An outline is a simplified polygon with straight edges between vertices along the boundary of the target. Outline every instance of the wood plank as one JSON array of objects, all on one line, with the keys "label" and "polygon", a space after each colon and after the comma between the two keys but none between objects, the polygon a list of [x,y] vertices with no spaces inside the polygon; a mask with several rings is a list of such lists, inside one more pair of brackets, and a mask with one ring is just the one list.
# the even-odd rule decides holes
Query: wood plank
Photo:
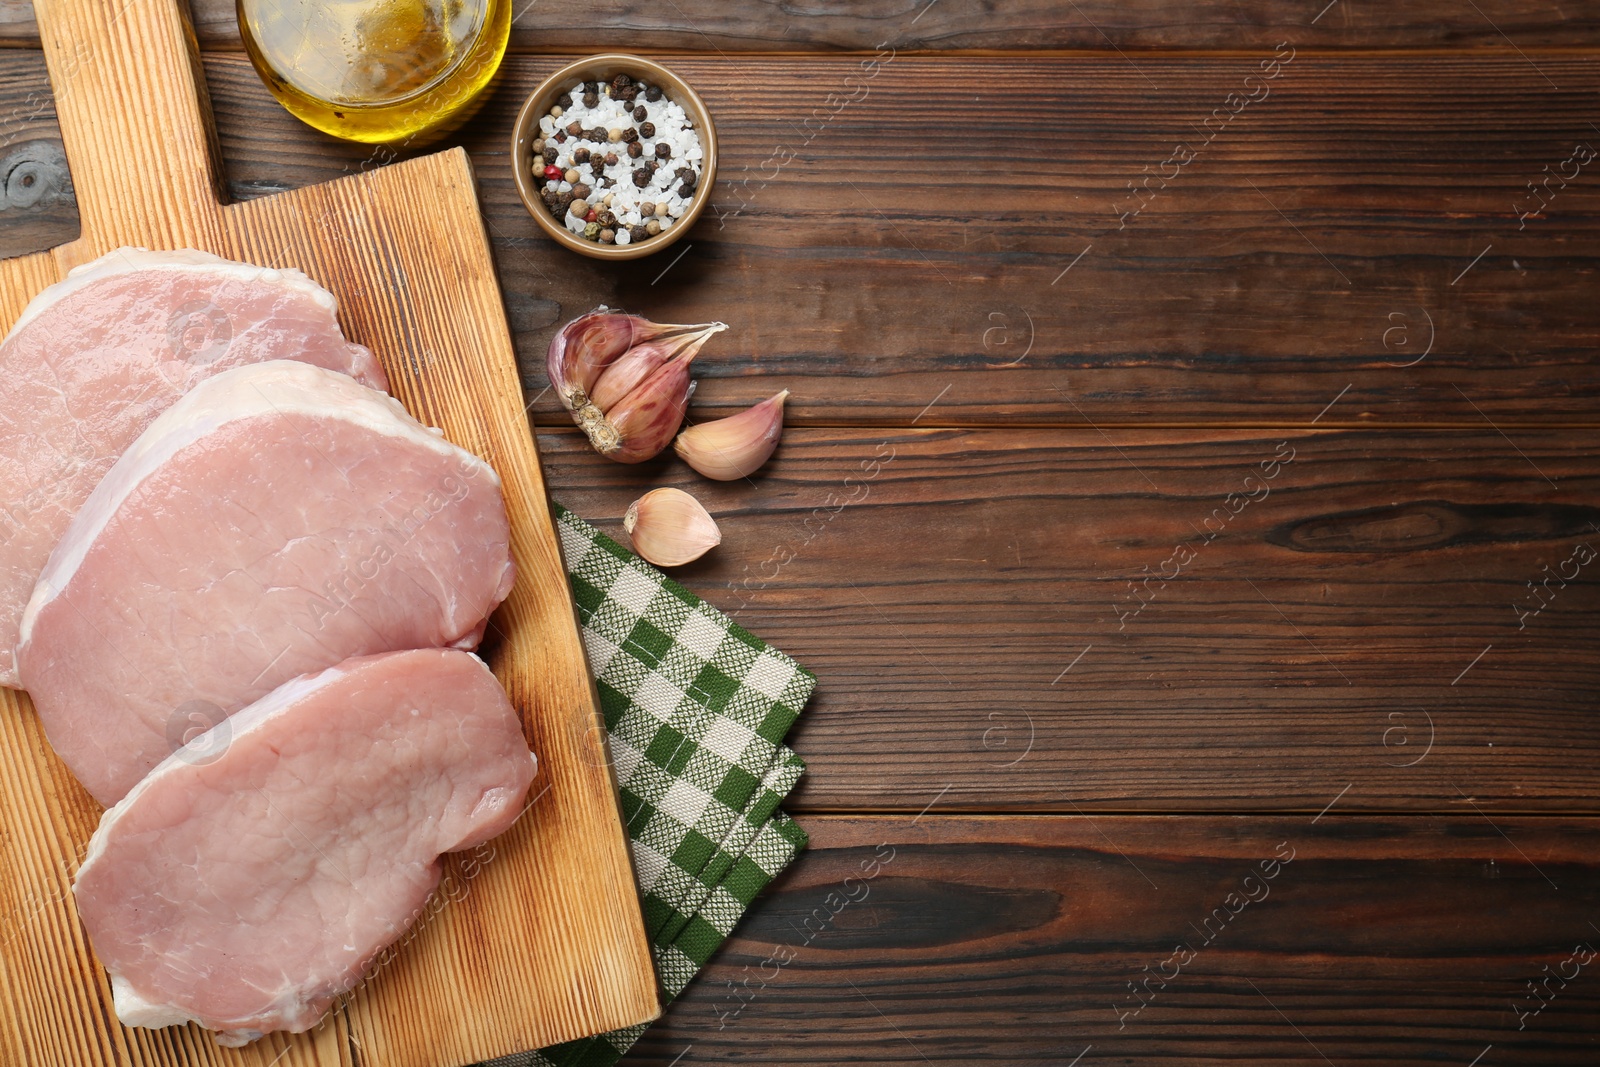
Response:
[{"label": "wood plank", "polygon": [[0,206],[0,259],[40,251],[70,242],[79,236],[78,212],[51,91],[42,59],[16,65],[5,74],[5,103],[0,110]]},{"label": "wood plank", "polygon": [[752,1062],[790,1065],[976,1063],[1001,1065],[1206,1064],[1591,1065],[1600,1053],[1600,984],[1593,975],[1600,904],[1600,828],[1593,820],[1505,819],[1493,826],[1474,815],[1397,819],[1328,817],[1313,826],[1309,818],[955,818],[936,812],[911,824],[910,818],[805,818],[813,846],[748,914],[731,941],[625,1061],[632,1067]]},{"label": "wood plank", "polygon": [[[1254,68],[1256,60],[1161,60],[1156,93],[1118,60],[948,60],[901,57],[866,85],[870,95],[844,111],[765,189],[758,176],[778,145],[796,146],[793,98],[815,108],[855,65],[843,60],[678,63],[716,111],[724,150],[717,209],[745,215],[702,222],[680,262],[654,257],[617,268],[559,253],[528,220],[511,187],[506,155],[511,111],[551,61],[518,60],[464,139],[473,156],[521,353],[536,376],[553,325],[602,301],[685,322],[723,318],[735,327],[702,367],[706,403],[715,409],[742,377],[784,367],[797,423],[907,423],[948,384],[939,417],[957,423],[1310,422],[1345,385],[1352,388],[1329,418],[1345,422],[1502,421],[1593,420],[1600,409],[1600,303],[1591,299],[1600,245],[1600,180],[1587,171],[1521,232],[1512,206],[1546,163],[1555,169],[1578,140],[1600,147],[1588,121],[1600,71],[1588,62],[1540,63],[1565,90],[1556,94],[1520,60],[1308,59],[1285,76],[1259,113],[1248,113],[1121,235],[1113,211],[1144,167],[1154,168]],[[243,61],[216,56],[208,67],[235,196],[359,170],[372,154],[329,144],[272,105]],[[994,188],[983,167],[954,162],[943,136],[969,113],[968,98],[1002,79],[1038,86],[1038,109],[986,111],[999,141],[1038,140],[1042,156],[1013,188]],[[556,412],[549,396],[534,407],[541,420]],[[1494,250],[1451,285],[1489,243]]]},{"label": "wood plank", "polygon": [[248,262],[302,269],[339,297],[341,325],[381,359],[395,394],[412,414],[494,465],[502,480],[517,578],[482,650],[519,711],[540,764],[537,790],[517,823],[481,853],[450,859],[440,893],[385,960],[310,1033],[270,1036],[239,1049],[222,1049],[196,1026],[151,1031],[124,1027],[114,1013],[108,976],[95,958],[75,911],[70,882],[101,812],[51,752],[25,694],[0,690],[0,864],[15,887],[0,897],[0,1062],[169,1067],[185,1064],[321,1067],[371,1061],[397,1067],[452,1067],[653,1019],[660,1006],[614,783],[605,765],[593,681],[588,673],[468,159],[459,149],[429,154],[378,171],[224,207],[218,200],[218,170],[199,62],[173,0],[127,0],[114,9],[95,0],[50,0],[40,5],[50,43],[47,53],[83,222],[83,236],[58,249],[0,263],[0,327],[8,327],[30,296],[72,267],[126,244],[197,248]]},{"label": "wood plank", "polygon": [[[1283,0],[1202,0],[1176,8],[1163,0],[1081,0],[1072,10],[1050,0],[1011,0],[1003,4],[931,4],[923,0],[875,0],[843,6],[758,3],[718,4],[711,0],[682,0],[670,6],[626,0],[586,9],[580,20],[558,5],[514,3],[513,50],[582,54],[608,50],[765,51],[869,50],[886,41],[903,50],[1235,49],[1271,46],[1288,37],[1318,48],[1507,49],[1507,39],[1521,49],[1585,47],[1594,43],[1600,20],[1592,11],[1520,5],[1511,0],[1482,0],[1475,9],[1436,0],[1404,5],[1312,4]],[[193,5],[197,33],[206,48],[240,48],[233,0],[198,0]],[[0,0],[0,47],[38,44],[28,0]]]},{"label": "wood plank", "polygon": [[[621,538],[620,517],[630,501],[657,484],[691,490],[723,524],[723,545],[677,574],[691,588],[824,678],[794,737],[811,767],[791,805],[797,810],[918,810],[948,785],[940,810],[1159,811],[1320,810],[1341,792],[1340,810],[1597,812],[1600,782],[1600,724],[1593,714],[1600,673],[1592,642],[1600,617],[1600,561],[1581,563],[1580,543],[1600,552],[1600,453],[1591,434],[1512,430],[1479,432],[1321,431],[788,430],[775,458],[753,483],[709,483],[675,461],[629,468],[597,457],[575,430],[540,432],[553,496]],[[789,382],[777,372],[743,384],[743,402]]]},{"label": "wood plank", "polygon": [[[946,424],[1308,424],[1340,390],[1350,389],[1328,420],[1351,424],[1594,421],[1600,408],[1600,305],[1591,297],[1600,244],[1600,185],[1591,165],[1553,196],[1544,217],[1519,218],[1514,205],[1533,203],[1527,184],[1559,169],[1577,143],[1600,147],[1589,121],[1600,70],[1583,58],[1407,58],[1300,56],[1123,230],[1117,214],[1135,201],[1127,186],[1160,166],[1255,71],[1262,57],[1149,57],[1134,72],[1119,58],[982,59],[898,56],[850,92],[866,93],[825,123],[827,94],[861,69],[857,60],[827,57],[675,60],[716,112],[724,152],[715,210],[673,254],[615,267],[567,255],[538,233],[513,192],[506,153],[513,110],[555,59],[519,57],[509,63],[498,91],[460,136],[472,155],[519,350],[533,383],[554,325],[603,301],[677,321],[723,318],[734,330],[705,362],[705,401],[714,410],[742,387],[734,380],[784,366],[797,424],[906,424],[948,385],[939,416]],[[232,196],[247,198],[379,167],[396,153],[334,142],[297,122],[272,101],[243,57],[212,54],[206,64]],[[997,184],[993,165],[953,158],[947,135],[1003,82],[1031,85],[1035,106],[983,108],[995,142],[1037,146],[1015,182]],[[0,54],[0,71],[28,71],[36,55]],[[558,414],[548,395],[534,406],[540,420]]]}]

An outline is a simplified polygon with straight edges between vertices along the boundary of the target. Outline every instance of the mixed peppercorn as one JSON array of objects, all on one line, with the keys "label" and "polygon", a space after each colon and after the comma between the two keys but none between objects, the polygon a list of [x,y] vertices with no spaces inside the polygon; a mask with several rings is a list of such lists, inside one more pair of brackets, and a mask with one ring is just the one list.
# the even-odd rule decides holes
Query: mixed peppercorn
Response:
[{"label": "mixed peppercorn", "polygon": [[700,186],[702,150],[688,114],[657,87],[620,74],[608,83],[586,81],[560,96],[542,119],[530,166],[545,179],[539,195],[554,218],[573,233],[599,243],[625,245],[651,238],[669,228],[684,215]]}]

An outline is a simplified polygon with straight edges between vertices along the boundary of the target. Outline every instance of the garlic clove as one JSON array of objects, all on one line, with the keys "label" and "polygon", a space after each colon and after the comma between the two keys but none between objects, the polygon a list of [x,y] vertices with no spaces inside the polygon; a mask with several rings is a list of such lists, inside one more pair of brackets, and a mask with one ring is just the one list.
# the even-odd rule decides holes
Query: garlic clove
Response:
[{"label": "garlic clove", "polygon": [[[597,310],[566,324],[552,340],[546,355],[550,385],[598,452],[621,462],[635,463],[652,457],[665,448],[680,424],[693,384],[686,368],[708,338],[728,328],[725,323],[665,324],[611,311],[602,304]],[[680,372],[662,374],[670,364],[682,364]]]},{"label": "garlic clove", "polygon": [[609,458],[626,463],[637,463],[654,457],[668,446],[682,423],[693,388],[687,361],[674,359],[666,363],[606,414],[605,424],[615,435],[617,447],[609,451],[602,450]]},{"label": "garlic clove", "polygon": [[624,515],[624,527],[636,551],[649,562],[662,566],[676,566],[696,560],[721,542],[721,533],[715,521],[700,503],[687,492],[671,487],[653,490],[631,504]]},{"label": "garlic clove", "polygon": [[608,367],[596,381],[590,395],[590,400],[604,412],[608,412],[671,358],[673,347],[671,343],[657,340],[633,346]]},{"label": "garlic clove", "polygon": [[771,398],[733,416],[692,426],[679,435],[674,445],[676,453],[698,472],[709,478],[726,481],[746,477],[758,470],[771,456],[781,438],[783,408],[790,391],[786,389]]},{"label": "garlic clove", "polygon": [[[625,364],[622,372],[630,378],[642,369],[650,372],[616,401],[604,407],[590,400],[571,414],[599,452],[619,462],[636,463],[654,457],[666,448],[680,427],[694,386],[688,367],[708,338],[727,328],[722,322],[674,329],[693,331],[677,336],[666,359],[658,363],[659,352],[634,359],[631,351],[612,365]],[[595,388],[606,384],[604,375]]]},{"label": "garlic clove", "polygon": [[633,346],[604,370],[590,391],[590,401],[607,413],[668,360],[681,357],[686,363],[692,360],[709,337],[726,329],[726,324],[716,323],[665,327],[655,336],[643,341],[636,340]]},{"label": "garlic clove", "polygon": [[652,324],[639,317],[614,312],[602,305],[596,310],[569,322],[553,337],[547,352],[547,370],[551,386],[569,410],[575,410],[588,402],[587,394],[596,380],[608,365],[626,352],[635,342],[635,337]]}]

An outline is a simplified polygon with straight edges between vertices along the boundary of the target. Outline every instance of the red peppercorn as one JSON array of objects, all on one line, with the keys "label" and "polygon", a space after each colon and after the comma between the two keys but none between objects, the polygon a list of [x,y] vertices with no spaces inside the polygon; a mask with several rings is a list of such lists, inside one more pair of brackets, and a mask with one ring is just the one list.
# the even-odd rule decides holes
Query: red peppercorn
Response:
[{"label": "red peppercorn", "polygon": [[544,170],[544,175],[547,180],[560,181],[564,180],[564,173],[559,167],[552,165],[547,165]]},{"label": "red peppercorn", "polygon": [[586,215],[584,221],[587,223],[597,222],[598,218],[598,211],[591,208]]}]

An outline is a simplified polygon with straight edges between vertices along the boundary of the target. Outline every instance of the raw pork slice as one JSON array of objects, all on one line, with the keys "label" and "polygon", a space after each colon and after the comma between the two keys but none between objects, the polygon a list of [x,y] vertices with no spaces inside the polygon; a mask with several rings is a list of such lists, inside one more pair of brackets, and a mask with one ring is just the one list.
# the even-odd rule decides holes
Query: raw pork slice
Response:
[{"label": "raw pork slice", "polygon": [[117,1014],[126,1025],[160,1027],[193,1021],[222,1033],[219,1043],[237,1046],[274,1030],[303,1031],[315,1024],[337,996],[355,986],[383,949],[397,940],[420,914],[441,876],[439,854],[473,847],[505,831],[520,814],[536,766],[517,716],[492,673],[471,653],[434,649],[353,659],[317,675],[293,680],[170,756],[102,818],[74,884],[78,909],[98,957],[111,976]]},{"label": "raw pork slice", "polygon": [[294,677],[328,668],[352,656],[415,648],[476,646],[489,614],[510,590],[514,574],[498,477],[488,465],[412,419],[394,399],[329,370],[274,360],[227,371],[203,382],[150,425],[98,485],[50,557],[24,616],[18,666],[53,747],[94,796],[109,806],[181,743],[197,722],[210,726]]},{"label": "raw pork slice", "polygon": [[161,252],[124,248],[71,271],[67,278],[37,294],[0,346],[0,685],[17,686],[14,659],[20,617],[48,555],[78,508],[129,443],[161,412],[198,381],[221,370],[266,359],[295,359],[351,374],[374,388],[387,388],[386,377],[368,350],[345,340],[337,323],[334,297],[297,271],[263,269],[195,251]]}]

